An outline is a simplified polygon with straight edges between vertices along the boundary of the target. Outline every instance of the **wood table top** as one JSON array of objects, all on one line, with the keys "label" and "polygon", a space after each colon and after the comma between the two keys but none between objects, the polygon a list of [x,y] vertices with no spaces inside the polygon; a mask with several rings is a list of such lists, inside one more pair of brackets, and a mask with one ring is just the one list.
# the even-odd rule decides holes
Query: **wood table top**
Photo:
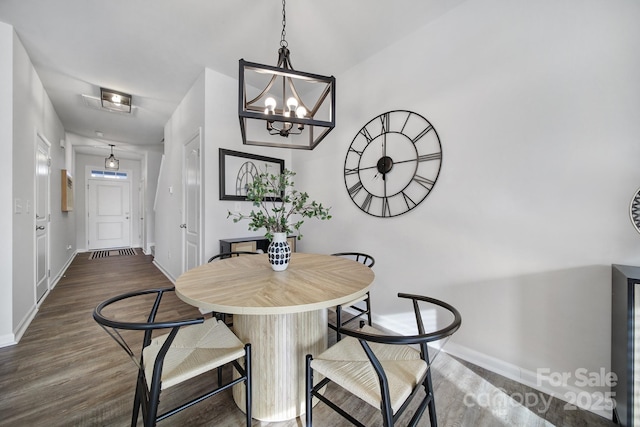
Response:
[{"label": "wood table top", "polygon": [[187,303],[205,310],[234,314],[274,314],[297,313],[330,307],[350,301],[367,292],[373,281],[375,276],[371,268],[353,260],[335,256],[294,252],[288,270],[277,272],[272,270],[266,254],[241,256],[216,261],[202,265],[186,272],[177,279],[175,287],[177,296]]}]

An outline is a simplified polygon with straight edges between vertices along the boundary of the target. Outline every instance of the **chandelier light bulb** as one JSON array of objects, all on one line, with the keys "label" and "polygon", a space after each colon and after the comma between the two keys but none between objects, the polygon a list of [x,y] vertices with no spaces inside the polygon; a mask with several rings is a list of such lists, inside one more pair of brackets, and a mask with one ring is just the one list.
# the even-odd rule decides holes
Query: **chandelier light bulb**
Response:
[{"label": "chandelier light bulb", "polygon": [[305,107],[301,106],[296,109],[296,116],[299,118],[304,118],[306,115],[307,111]]},{"label": "chandelier light bulb", "polygon": [[298,106],[298,102],[294,97],[290,97],[287,101],[287,105],[289,109],[289,111],[295,111]]},{"label": "chandelier light bulb", "polygon": [[276,101],[273,97],[269,97],[265,99],[265,114],[274,114],[276,105]]}]

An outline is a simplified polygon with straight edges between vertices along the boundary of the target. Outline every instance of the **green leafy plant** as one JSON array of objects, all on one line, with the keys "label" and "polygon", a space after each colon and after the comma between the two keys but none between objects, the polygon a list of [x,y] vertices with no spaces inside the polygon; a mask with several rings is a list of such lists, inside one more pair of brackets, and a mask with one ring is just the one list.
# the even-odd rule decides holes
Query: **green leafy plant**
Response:
[{"label": "green leafy plant", "polygon": [[300,228],[304,222],[303,218],[290,224],[290,217],[295,214],[299,215],[305,218],[317,218],[321,220],[327,220],[331,218],[329,212],[330,208],[325,208],[322,204],[315,201],[310,201],[308,193],[295,190],[293,178],[296,174],[293,170],[284,169],[282,174],[269,173],[268,169],[259,173],[247,187],[247,200],[252,201],[255,208],[248,214],[228,212],[227,218],[232,218],[235,223],[246,219],[250,221],[248,225],[250,230],[256,231],[262,228],[266,229],[265,237],[271,241],[273,234],[280,232],[290,234],[294,231],[298,232],[298,240],[303,236],[300,232]]}]

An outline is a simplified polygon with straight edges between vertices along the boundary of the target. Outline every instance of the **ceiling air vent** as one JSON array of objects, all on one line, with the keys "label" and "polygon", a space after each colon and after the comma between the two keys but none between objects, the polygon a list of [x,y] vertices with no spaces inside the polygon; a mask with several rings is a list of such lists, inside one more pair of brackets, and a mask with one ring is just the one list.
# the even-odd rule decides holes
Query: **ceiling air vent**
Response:
[{"label": "ceiling air vent", "polygon": [[88,107],[101,110],[102,108],[100,98],[82,94],[82,98],[85,105]]}]

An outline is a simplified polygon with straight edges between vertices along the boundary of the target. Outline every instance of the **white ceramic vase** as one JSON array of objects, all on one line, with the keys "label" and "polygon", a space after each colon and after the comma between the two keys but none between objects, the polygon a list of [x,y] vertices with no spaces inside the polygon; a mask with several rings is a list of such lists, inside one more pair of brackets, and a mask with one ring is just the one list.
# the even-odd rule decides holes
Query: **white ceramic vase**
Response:
[{"label": "white ceramic vase", "polygon": [[287,269],[291,256],[291,249],[288,243],[286,233],[273,233],[273,238],[268,247],[267,252],[269,261],[273,270],[276,271],[283,271]]}]

